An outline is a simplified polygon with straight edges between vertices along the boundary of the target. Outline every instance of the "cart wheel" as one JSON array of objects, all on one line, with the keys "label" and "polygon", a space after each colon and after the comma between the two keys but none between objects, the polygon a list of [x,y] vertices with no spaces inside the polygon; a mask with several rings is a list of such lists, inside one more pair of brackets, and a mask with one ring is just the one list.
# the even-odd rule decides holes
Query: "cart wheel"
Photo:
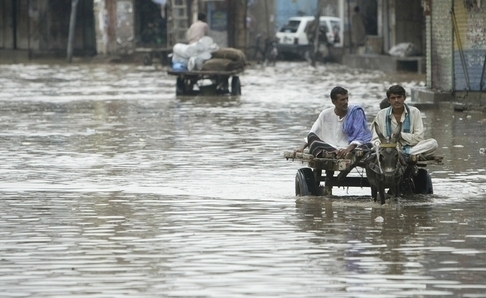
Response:
[{"label": "cart wheel", "polygon": [[151,54],[145,54],[143,58],[143,64],[147,66],[152,65],[152,58]]},{"label": "cart wheel", "polygon": [[414,193],[415,193],[415,188],[416,190],[414,179],[410,178],[403,178],[403,180],[401,186],[401,192],[405,195],[410,195]]},{"label": "cart wheel", "polygon": [[430,175],[426,169],[420,169],[417,170],[417,175],[413,177],[414,187],[415,185],[414,193],[419,194],[433,194],[433,188],[432,181]]},{"label": "cart wheel", "polygon": [[185,84],[183,79],[179,77],[178,76],[176,83],[176,95],[185,95]]},{"label": "cart wheel", "polygon": [[297,171],[297,173],[295,179],[295,188],[296,196],[300,196],[317,195],[316,183],[315,180],[314,175],[311,168],[302,168]]},{"label": "cart wheel", "polygon": [[231,95],[241,95],[241,84],[238,76],[234,76],[232,77],[231,86]]}]

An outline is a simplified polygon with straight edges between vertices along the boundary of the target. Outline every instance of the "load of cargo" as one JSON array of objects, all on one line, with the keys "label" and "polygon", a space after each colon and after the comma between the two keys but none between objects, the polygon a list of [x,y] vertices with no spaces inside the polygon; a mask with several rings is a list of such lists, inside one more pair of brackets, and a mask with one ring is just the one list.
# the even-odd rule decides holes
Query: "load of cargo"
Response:
[{"label": "load of cargo", "polygon": [[211,37],[205,36],[195,43],[189,44],[178,43],[174,45],[172,57],[172,70],[177,71],[196,71],[200,70],[207,71],[229,71],[243,69],[246,64],[246,58],[244,52],[238,49],[232,48],[221,48],[215,43]]}]

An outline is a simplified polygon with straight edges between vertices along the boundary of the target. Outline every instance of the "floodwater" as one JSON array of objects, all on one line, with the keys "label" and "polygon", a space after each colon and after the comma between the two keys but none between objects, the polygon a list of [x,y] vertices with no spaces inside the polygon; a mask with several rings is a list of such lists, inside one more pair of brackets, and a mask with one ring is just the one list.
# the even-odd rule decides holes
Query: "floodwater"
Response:
[{"label": "floodwater", "polygon": [[321,109],[331,105],[328,95],[331,88],[339,84],[350,90],[350,102],[363,105],[371,121],[387,88],[394,83],[403,84],[407,90],[414,86],[424,86],[423,78],[404,75],[391,76],[379,72],[348,69],[339,65],[320,65],[315,69],[304,63],[279,62],[276,67],[248,69],[240,76],[243,94],[238,97],[175,97],[175,80],[160,66],[94,64],[64,65],[56,64],[0,65],[0,297],[470,297],[486,297],[486,221],[484,211],[486,193],[485,114],[477,112],[455,112],[448,108],[422,110],[428,137],[435,137],[441,145],[437,154],[444,155],[444,165],[429,166],[434,185],[434,195],[403,198],[381,206],[370,200],[369,188],[334,189],[334,197],[294,197],[294,179],[297,169],[307,165],[283,158],[283,152],[298,147]]}]

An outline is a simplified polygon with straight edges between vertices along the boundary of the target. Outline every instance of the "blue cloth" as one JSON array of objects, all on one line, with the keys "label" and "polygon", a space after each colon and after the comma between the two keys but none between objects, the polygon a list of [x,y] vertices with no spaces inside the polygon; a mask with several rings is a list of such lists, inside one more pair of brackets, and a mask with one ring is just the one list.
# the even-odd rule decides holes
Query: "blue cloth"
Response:
[{"label": "blue cloth", "polygon": [[349,143],[356,141],[360,142],[361,144],[365,144],[370,142],[372,138],[372,133],[367,123],[364,111],[360,106],[349,106],[346,118],[343,124],[343,129],[344,133],[348,136]]},{"label": "blue cloth", "polygon": [[172,69],[175,71],[187,71],[188,69],[187,70],[187,65],[184,64],[179,62],[172,62]]},{"label": "blue cloth", "polygon": [[[405,118],[402,127],[402,132],[409,133],[410,133],[410,110],[407,104],[403,104],[406,110]],[[386,131],[387,137],[390,137],[392,133],[391,130],[391,120],[392,114],[391,116],[392,111],[392,107],[389,107],[387,111],[386,118]],[[409,145],[405,145],[402,149],[404,153],[409,154],[410,150],[411,147]]]}]

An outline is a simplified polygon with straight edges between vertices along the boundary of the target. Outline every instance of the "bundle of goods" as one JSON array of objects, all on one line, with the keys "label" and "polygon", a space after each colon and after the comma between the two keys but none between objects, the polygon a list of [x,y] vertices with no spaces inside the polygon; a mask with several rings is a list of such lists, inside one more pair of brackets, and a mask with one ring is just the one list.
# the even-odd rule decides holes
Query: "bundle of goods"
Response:
[{"label": "bundle of goods", "polygon": [[211,59],[205,61],[202,65],[202,70],[211,71],[228,71],[241,69],[245,67],[247,63],[246,58],[244,52],[238,49],[232,48],[221,48],[211,53]]},{"label": "bundle of goods", "polygon": [[225,71],[238,70],[244,68],[246,65],[246,58],[243,51],[233,48],[223,48],[219,49],[218,45],[214,43],[212,38],[205,36],[198,41],[197,43],[189,44],[178,43],[174,45],[172,57],[172,69],[178,71],[191,71],[195,70],[216,71]]},{"label": "bundle of goods", "polygon": [[190,44],[176,43],[173,48],[172,63],[172,70],[183,71],[201,70],[203,63],[207,60],[211,58],[211,53],[218,50],[218,45],[214,43],[212,38],[206,36],[202,38],[196,43]]}]

